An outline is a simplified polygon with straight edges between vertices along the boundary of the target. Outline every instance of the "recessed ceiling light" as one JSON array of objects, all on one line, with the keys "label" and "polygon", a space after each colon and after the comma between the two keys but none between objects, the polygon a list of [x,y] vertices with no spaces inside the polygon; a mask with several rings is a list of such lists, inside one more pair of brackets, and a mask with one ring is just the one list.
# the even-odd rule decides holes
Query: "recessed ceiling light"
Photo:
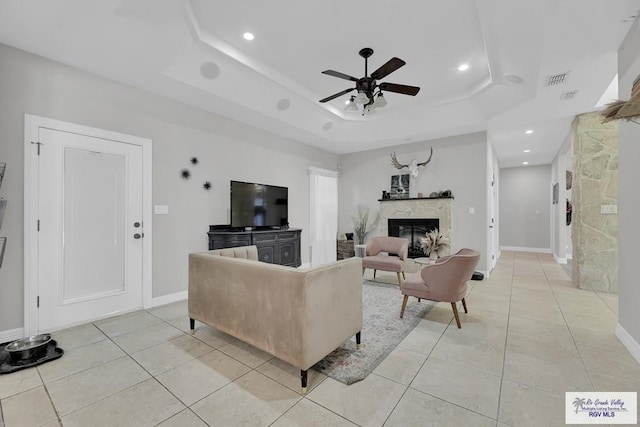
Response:
[{"label": "recessed ceiling light", "polygon": [[522,151],[524,151],[524,153],[528,153],[532,150],[528,149],[526,149]]},{"label": "recessed ceiling light", "polygon": [[528,165],[530,163],[526,161],[521,163],[524,165]]},{"label": "recessed ceiling light", "polygon": [[254,34],[249,32],[245,32],[243,35],[244,39],[249,40],[253,40],[254,38]]},{"label": "recessed ceiling light", "polygon": [[465,71],[469,69],[469,65],[467,64],[461,64],[458,68],[459,71]]},{"label": "recessed ceiling light", "polygon": [[525,134],[532,134],[534,131],[530,129],[528,130],[527,131],[526,129]]}]

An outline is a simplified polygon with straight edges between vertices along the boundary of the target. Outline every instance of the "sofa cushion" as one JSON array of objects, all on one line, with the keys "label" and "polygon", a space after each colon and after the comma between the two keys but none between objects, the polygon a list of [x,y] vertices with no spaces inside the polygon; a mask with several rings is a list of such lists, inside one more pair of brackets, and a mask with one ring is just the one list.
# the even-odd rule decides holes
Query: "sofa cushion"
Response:
[{"label": "sofa cushion", "polygon": [[399,272],[403,271],[405,263],[399,258],[395,256],[383,255],[376,255],[374,256],[368,256],[364,258],[362,262],[364,267],[369,268],[376,270],[382,270],[386,271]]},{"label": "sofa cushion", "polygon": [[258,255],[257,246],[251,245],[252,246],[235,247],[231,248],[227,248],[209,251],[208,254],[213,255],[235,258],[238,258],[254,260],[258,261]]}]

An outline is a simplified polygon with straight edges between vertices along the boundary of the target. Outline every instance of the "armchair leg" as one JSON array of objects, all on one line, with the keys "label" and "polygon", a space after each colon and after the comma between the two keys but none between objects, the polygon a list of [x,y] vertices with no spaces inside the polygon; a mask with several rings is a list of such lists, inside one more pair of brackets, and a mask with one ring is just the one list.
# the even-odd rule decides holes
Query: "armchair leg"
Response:
[{"label": "armchair leg", "polygon": [[403,301],[401,309],[400,317],[402,320],[403,316],[407,303],[408,299],[408,295],[404,295]]},{"label": "armchair leg", "polygon": [[358,332],[357,332],[355,336],[356,336],[356,350],[358,350],[360,349],[361,341],[361,331],[360,331]]},{"label": "armchair leg", "polygon": [[468,313],[466,302],[464,297],[463,299],[462,297],[462,301],[461,299],[465,313]]},{"label": "armchair leg", "polygon": [[302,387],[301,393],[304,395],[306,395],[307,391],[307,377],[308,371],[306,370],[302,370],[300,371],[301,385],[301,389]]},{"label": "armchair leg", "polygon": [[398,271],[397,276],[399,285],[401,285],[402,284],[401,273],[399,272]]},{"label": "armchair leg", "polygon": [[364,266],[362,269],[362,275],[364,276],[366,268]]},{"label": "armchair leg", "polygon": [[195,326],[195,320],[193,318],[189,318],[190,324],[190,334],[192,335],[194,334]]},{"label": "armchair leg", "polygon": [[461,325],[457,308],[455,302],[453,302],[451,303],[454,314],[456,321],[458,329],[461,329]]},{"label": "armchair leg", "polygon": [[402,271],[402,275],[403,279],[406,279],[405,273],[406,272]]},{"label": "armchair leg", "polygon": [[376,274],[377,270],[375,269],[374,268],[373,276],[374,280],[376,278]]}]

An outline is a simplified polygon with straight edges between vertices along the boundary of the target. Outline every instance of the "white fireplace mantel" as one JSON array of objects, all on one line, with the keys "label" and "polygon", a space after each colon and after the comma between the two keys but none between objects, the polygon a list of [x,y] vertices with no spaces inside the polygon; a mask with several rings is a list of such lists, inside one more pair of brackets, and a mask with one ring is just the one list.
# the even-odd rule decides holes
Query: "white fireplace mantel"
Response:
[{"label": "white fireplace mantel", "polygon": [[452,233],[452,210],[453,198],[413,198],[411,199],[383,199],[379,200],[380,206],[380,229],[381,235],[388,236],[388,219],[409,218],[439,218],[440,230],[438,230],[451,239]]}]

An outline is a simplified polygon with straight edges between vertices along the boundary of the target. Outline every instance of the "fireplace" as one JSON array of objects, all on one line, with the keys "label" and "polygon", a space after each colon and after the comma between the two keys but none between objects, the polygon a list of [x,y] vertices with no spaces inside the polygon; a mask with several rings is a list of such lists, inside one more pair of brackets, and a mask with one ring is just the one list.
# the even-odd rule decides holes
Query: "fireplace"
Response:
[{"label": "fireplace", "polygon": [[425,233],[432,231],[437,228],[439,229],[439,218],[413,218],[391,219],[388,219],[388,236],[407,238],[409,240],[408,255],[409,258],[417,258],[426,256],[421,247],[421,238],[425,237]]}]

